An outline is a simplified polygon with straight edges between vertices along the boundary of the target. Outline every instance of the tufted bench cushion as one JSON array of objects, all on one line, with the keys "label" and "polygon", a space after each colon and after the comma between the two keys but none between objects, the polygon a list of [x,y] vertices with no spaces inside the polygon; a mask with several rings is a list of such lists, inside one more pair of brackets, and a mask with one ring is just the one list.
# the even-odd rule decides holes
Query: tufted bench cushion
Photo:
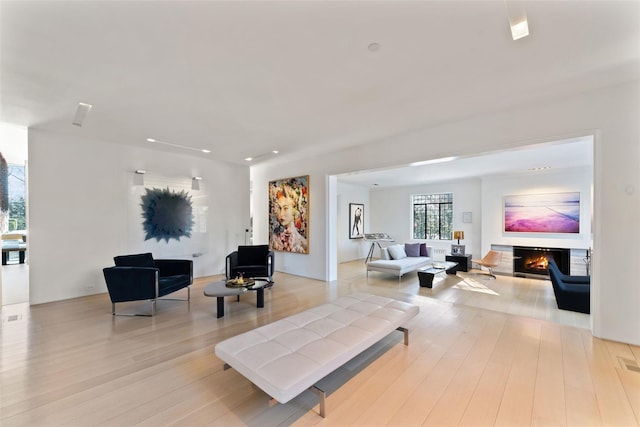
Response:
[{"label": "tufted bench cushion", "polygon": [[216,355],[280,403],[286,403],[327,375],[396,329],[404,325],[419,312],[419,306],[375,295],[359,293],[341,297],[335,300],[236,336],[218,343],[215,348]]}]

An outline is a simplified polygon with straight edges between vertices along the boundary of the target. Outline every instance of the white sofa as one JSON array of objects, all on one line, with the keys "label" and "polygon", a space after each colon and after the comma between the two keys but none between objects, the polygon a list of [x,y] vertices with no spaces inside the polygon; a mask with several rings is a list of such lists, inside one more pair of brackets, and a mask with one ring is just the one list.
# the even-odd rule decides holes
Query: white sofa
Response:
[{"label": "white sofa", "polygon": [[341,297],[332,301],[222,341],[215,346],[215,354],[227,364],[280,403],[285,403],[309,388],[320,395],[320,416],[325,417],[325,393],[314,384],[398,328],[404,332],[405,345],[408,345],[408,330],[404,328],[408,321],[419,313],[419,307],[413,304],[369,294],[359,293]]},{"label": "white sofa", "polygon": [[[419,243],[410,243],[403,245],[393,245],[385,248],[381,248],[381,258],[367,263],[367,277],[370,270],[390,274],[396,276],[400,280],[403,275],[409,272],[415,271],[432,265],[433,257],[433,248]],[[423,255],[416,256],[415,245],[424,245],[419,254]]]}]

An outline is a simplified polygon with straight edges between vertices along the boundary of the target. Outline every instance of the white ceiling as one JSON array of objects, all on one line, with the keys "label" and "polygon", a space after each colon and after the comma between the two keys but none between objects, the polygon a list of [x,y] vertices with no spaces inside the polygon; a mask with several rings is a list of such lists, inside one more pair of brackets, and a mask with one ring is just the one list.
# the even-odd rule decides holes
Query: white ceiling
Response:
[{"label": "white ceiling", "polygon": [[[0,2],[0,121],[124,144],[149,146],[146,138],[211,150],[210,155],[162,145],[157,148],[243,164],[246,156],[256,157],[278,148],[284,155],[351,146],[471,116],[638,79],[640,67],[640,1],[524,1],[532,35],[514,42],[510,37],[505,1],[242,1],[4,1]],[[71,125],[78,101],[94,105],[81,128]],[[381,48],[373,53],[367,47],[378,42]]]}]

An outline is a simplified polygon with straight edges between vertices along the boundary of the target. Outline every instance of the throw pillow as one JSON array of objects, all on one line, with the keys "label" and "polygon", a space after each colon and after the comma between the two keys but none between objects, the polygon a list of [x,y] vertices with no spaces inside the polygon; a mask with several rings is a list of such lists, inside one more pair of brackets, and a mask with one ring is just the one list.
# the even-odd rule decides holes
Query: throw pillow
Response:
[{"label": "throw pillow", "polygon": [[427,257],[427,247],[426,243],[421,243],[420,246],[420,256],[423,257]]},{"label": "throw pillow", "polygon": [[404,247],[404,246],[397,244],[399,245],[393,245],[388,247],[389,255],[390,253],[391,258],[397,260],[402,259],[407,257]]},{"label": "throw pillow", "polygon": [[405,243],[405,252],[407,257],[419,257],[420,255],[420,243]]},{"label": "throw pillow", "polygon": [[381,248],[380,252],[381,254],[381,259],[386,260],[390,260],[391,258],[389,253],[388,248]]}]

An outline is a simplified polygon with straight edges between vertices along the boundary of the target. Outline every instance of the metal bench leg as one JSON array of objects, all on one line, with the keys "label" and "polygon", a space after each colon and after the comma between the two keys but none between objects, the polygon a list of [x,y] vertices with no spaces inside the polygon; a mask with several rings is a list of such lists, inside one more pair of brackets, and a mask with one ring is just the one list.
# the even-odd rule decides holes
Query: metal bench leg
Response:
[{"label": "metal bench leg", "polygon": [[319,413],[322,418],[325,418],[326,414],[326,395],[325,391],[321,389],[314,385],[310,387],[310,390],[317,394],[319,399]]},{"label": "metal bench leg", "polygon": [[409,344],[409,333],[408,329],[402,327],[398,327],[397,330],[400,331],[404,333],[404,344],[408,346]]}]

